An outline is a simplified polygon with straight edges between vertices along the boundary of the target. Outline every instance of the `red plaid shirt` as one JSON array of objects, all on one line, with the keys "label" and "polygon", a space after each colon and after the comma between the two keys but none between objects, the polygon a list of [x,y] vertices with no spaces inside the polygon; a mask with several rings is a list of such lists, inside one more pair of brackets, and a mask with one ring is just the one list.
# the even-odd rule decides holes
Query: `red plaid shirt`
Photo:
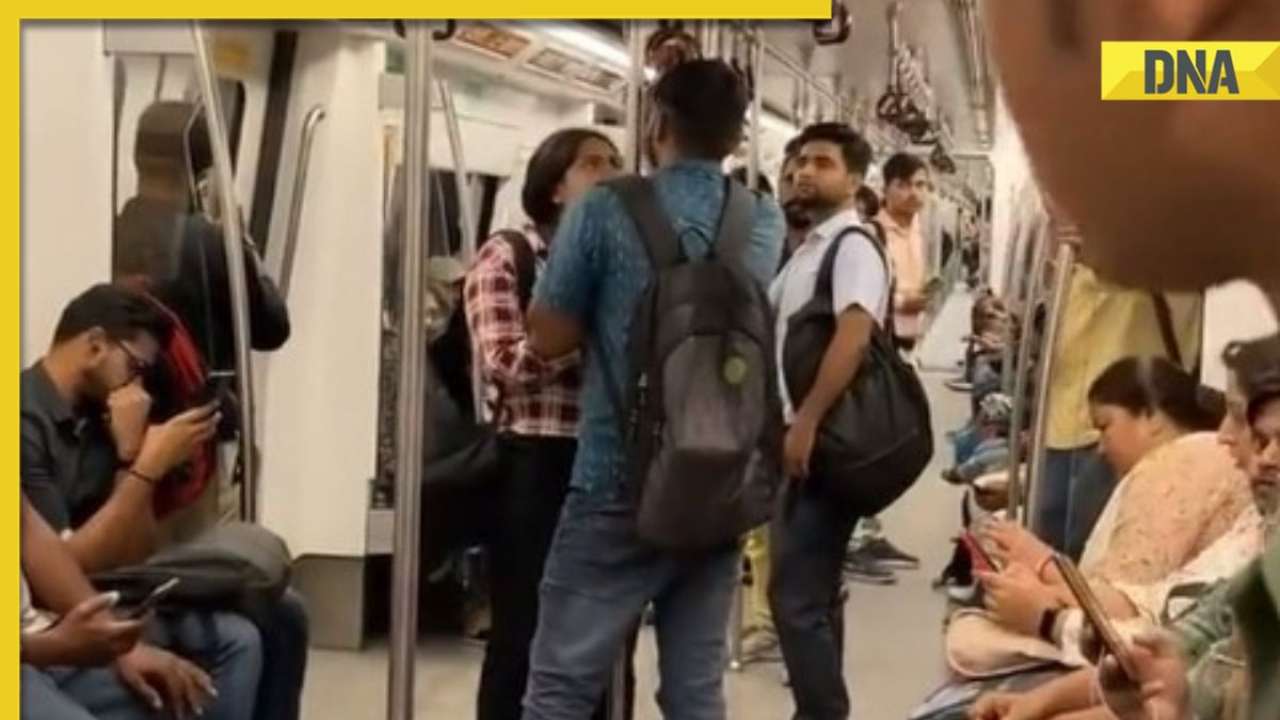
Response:
[{"label": "red plaid shirt", "polygon": [[[529,347],[525,318],[520,310],[514,253],[510,244],[499,236],[495,236],[483,245],[473,266],[467,275],[464,288],[465,307],[472,345],[472,355],[481,372],[488,416],[493,418],[501,394],[502,409],[497,413],[499,429],[522,435],[572,437],[576,435],[579,416],[580,356],[577,352],[552,360],[541,359]],[[547,246],[534,229],[526,228],[523,232],[536,256],[539,274],[545,262]]]}]

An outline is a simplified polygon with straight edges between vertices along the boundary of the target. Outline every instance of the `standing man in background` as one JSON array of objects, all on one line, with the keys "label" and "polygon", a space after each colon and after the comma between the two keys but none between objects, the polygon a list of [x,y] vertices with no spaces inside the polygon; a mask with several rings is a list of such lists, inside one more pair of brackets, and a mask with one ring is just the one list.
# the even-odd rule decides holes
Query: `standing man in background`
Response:
[{"label": "standing man in background", "polygon": [[928,300],[925,290],[927,277],[924,242],[919,217],[932,187],[929,169],[922,159],[906,153],[898,153],[889,158],[883,167],[884,185],[883,205],[876,219],[884,231],[888,254],[891,259],[896,287],[894,299],[894,334],[898,347],[905,352],[911,352],[919,341]]}]

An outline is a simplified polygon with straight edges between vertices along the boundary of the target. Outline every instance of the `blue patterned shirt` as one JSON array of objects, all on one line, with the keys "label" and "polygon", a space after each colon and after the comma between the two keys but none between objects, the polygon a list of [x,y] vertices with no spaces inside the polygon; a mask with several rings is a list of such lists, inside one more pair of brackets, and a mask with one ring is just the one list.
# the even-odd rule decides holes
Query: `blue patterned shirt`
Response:
[{"label": "blue patterned shirt", "polygon": [[[551,246],[548,264],[535,289],[535,303],[578,320],[583,331],[584,372],[577,454],[571,483],[574,488],[591,491],[613,489],[623,456],[617,421],[609,397],[600,363],[608,363],[614,381],[621,383],[630,375],[625,352],[632,311],[653,276],[639,234],[617,195],[605,188],[594,188],[565,212]],[[660,203],[678,234],[687,258],[705,257],[714,239],[724,198],[724,176],[718,163],[685,161],[660,170],[652,177]],[[779,262],[785,231],[783,213],[771,197],[761,196],[756,207],[744,263],[763,288],[767,286]]]}]

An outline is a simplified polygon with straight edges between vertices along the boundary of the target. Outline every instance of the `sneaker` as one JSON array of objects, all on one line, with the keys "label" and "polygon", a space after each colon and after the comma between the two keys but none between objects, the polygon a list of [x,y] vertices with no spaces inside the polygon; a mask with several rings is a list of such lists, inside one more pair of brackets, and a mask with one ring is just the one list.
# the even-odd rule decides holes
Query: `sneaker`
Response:
[{"label": "sneaker", "polygon": [[844,572],[851,579],[869,584],[886,585],[896,584],[896,577],[892,571],[880,565],[864,551],[858,550],[847,555],[844,562]]},{"label": "sneaker", "polygon": [[884,537],[875,537],[867,540],[859,550],[865,553],[874,561],[879,564],[890,567],[896,567],[908,569],[915,569],[919,567],[919,559],[897,548]]},{"label": "sneaker", "polygon": [[782,657],[779,640],[775,632],[767,629],[761,628],[746,638],[743,643],[742,650],[742,657],[744,664],[761,663],[777,663],[782,661]]}]

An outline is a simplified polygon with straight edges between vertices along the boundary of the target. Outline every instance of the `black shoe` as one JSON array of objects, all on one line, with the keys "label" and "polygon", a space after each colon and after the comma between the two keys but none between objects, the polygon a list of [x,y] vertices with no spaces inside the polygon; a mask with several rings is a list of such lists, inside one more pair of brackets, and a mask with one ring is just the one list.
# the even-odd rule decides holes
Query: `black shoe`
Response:
[{"label": "black shoe", "polygon": [[885,566],[909,569],[915,569],[919,567],[919,559],[895,547],[884,536],[868,539],[860,548],[860,552],[864,553],[877,563]]},{"label": "black shoe", "polygon": [[848,554],[844,562],[844,572],[850,579],[864,583],[882,585],[891,585],[896,583],[897,579],[894,573],[881,565],[862,549]]}]

